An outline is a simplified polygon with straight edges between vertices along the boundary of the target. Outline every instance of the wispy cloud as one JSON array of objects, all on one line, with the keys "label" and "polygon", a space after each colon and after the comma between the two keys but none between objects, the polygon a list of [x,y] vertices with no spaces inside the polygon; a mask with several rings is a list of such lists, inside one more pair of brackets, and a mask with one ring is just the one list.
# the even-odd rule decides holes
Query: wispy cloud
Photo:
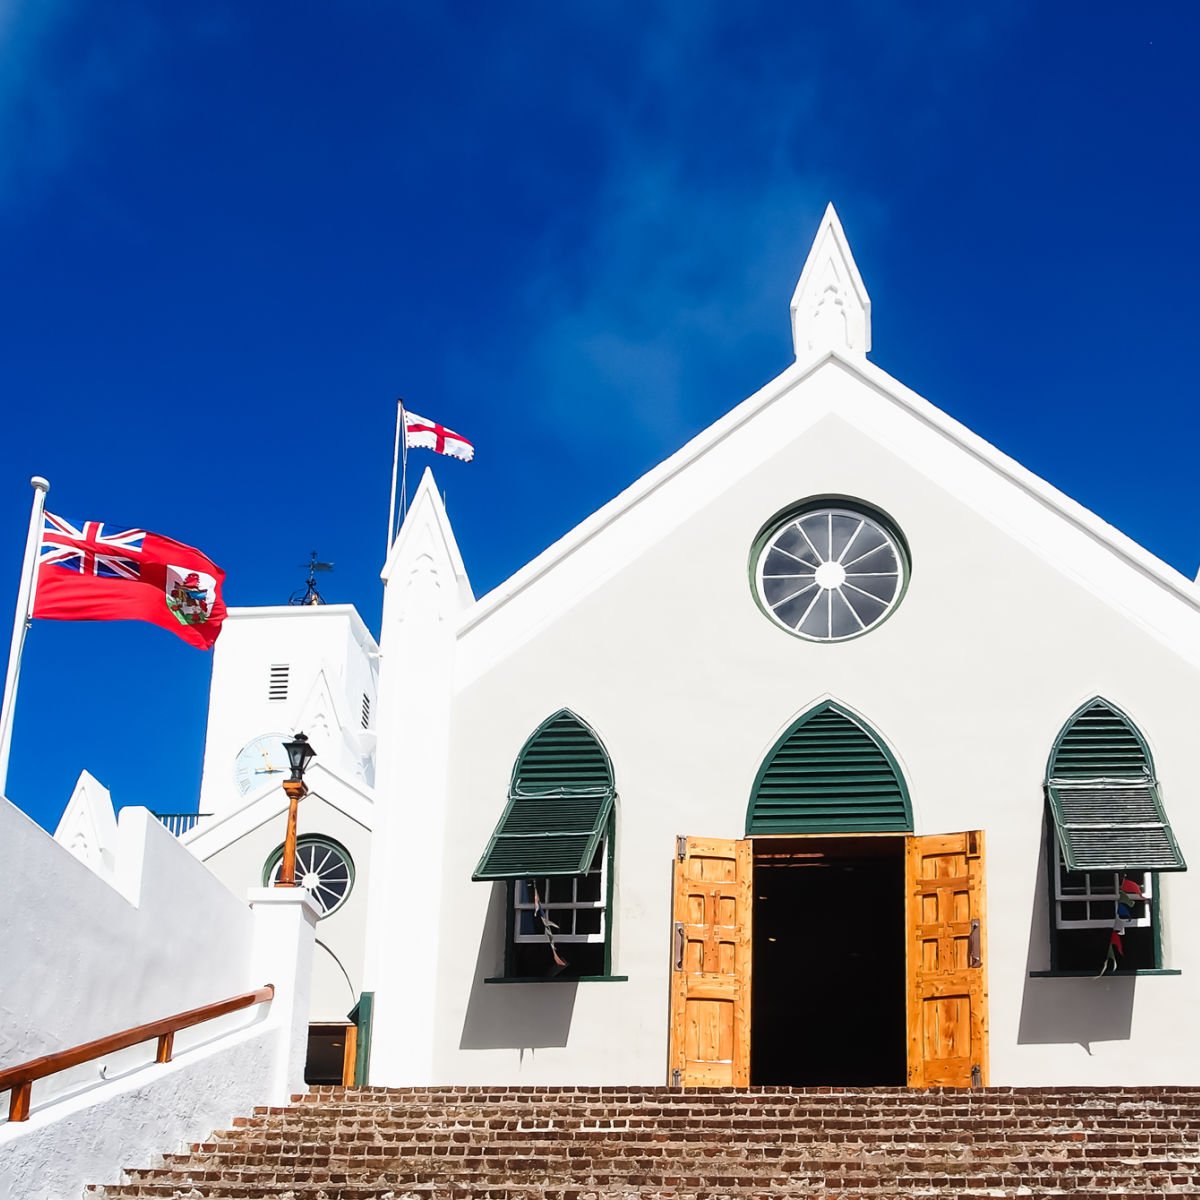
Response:
[{"label": "wispy cloud", "polygon": [[[721,388],[720,374],[753,346],[767,363],[787,349],[789,290],[831,186],[819,162],[799,160],[790,150],[797,130],[812,124],[818,89],[803,81],[784,88],[722,64],[722,22],[716,10],[696,7],[686,19],[642,30],[637,78],[626,96],[598,95],[592,117],[605,142],[604,167],[584,224],[574,212],[546,231],[523,290],[521,309],[540,324],[529,350],[533,380],[550,424],[596,438],[671,444],[712,414],[713,392]],[[708,87],[682,87],[681,80],[708,78]]]},{"label": "wispy cloud", "polygon": [[[885,106],[889,90],[906,94],[903,135],[924,136],[964,70],[1003,34],[996,21],[967,14],[921,25],[877,0],[841,31],[870,46],[871,77],[854,75],[855,53],[819,41],[793,6],[753,5],[750,14],[714,4],[669,5],[643,12],[627,50],[633,60],[620,92],[590,76],[584,63],[570,83],[576,118],[602,143],[602,163],[587,212],[571,211],[546,229],[531,254],[516,308],[534,334],[525,347],[526,373],[547,425],[590,444],[651,439],[660,449],[672,446],[790,361],[789,297],[825,203],[854,201],[850,240],[886,226],[890,179],[854,154],[853,125],[894,119]],[[764,56],[760,38],[746,36],[751,23],[779,25],[780,45]],[[931,55],[947,66],[939,79],[913,78]],[[760,363],[763,378],[745,378],[746,362]]]},{"label": "wispy cloud", "polygon": [[136,5],[122,5],[108,17],[78,0],[0,0],[0,148],[0,204],[32,203],[42,183],[77,162],[101,122],[106,100],[117,91],[133,85],[139,65],[148,59],[156,39],[156,22]]}]

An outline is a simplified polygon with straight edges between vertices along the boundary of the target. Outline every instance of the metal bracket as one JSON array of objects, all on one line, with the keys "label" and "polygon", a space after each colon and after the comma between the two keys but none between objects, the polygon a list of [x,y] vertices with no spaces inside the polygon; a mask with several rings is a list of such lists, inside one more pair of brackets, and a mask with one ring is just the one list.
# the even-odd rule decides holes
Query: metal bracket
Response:
[{"label": "metal bracket", "polygon": [[968,940],[968,967],[976,968],[982,966],[980,921],[974,918],[971,922]]},{"label": "metal bracket", "polygon": [[683,835],[677,835],[676,842],[676,852],[678,861],[683,862],[686,855],[687,841],[687,837]]},{"label": "metal bracket", "polygon": [[685,944],[684,923],[678,921],[674,923],[674,937],[675,941],[674,952],[674,969],[678,971],[683,969],[684,946]]},{"label": "metal bracket", "polygon": [[971,1070],[971,1088],[977,1088],[981,1086],[981,1068],[979,1064],[973,1064]]},{"label": "metal bracket", "polygon": [[671,1071],[671,1087],[682,1087],[682,1074],[681,1069],[676,1068]]}]

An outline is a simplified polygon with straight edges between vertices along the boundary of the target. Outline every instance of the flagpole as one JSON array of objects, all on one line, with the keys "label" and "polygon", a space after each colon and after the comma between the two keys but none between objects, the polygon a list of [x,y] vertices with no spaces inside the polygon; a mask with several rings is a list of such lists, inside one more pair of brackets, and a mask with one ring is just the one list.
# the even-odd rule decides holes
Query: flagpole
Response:
[{"label": "flagpole", "polygon": [[403,524],[407,509],[407,423],[403,400],[401,398],[398,402],[399,408],[399,416],[402,428],[401,445],[401,476],[402,480],[401,493],[401,524]]},{"label": "flagpole", "polygon": [[24,558],[20,580],[2,704],[0,708],[0,795],[6,795],[14,709],[17,692],[19,673],[24,644],[31,617],[36,587],[36,566],[41,537],[45,498],[50,486],[48,480],[35,475],[30,481],[34,494]]},{"label": "flagpole", "polygon": [[397,482],[397,466],[400,453],[403,401],[398,399],[397,407],[393,463],[389,504],[389,514],[387,540],[385,559],[390,553],[394,538],[395,522],[395,509]]}]

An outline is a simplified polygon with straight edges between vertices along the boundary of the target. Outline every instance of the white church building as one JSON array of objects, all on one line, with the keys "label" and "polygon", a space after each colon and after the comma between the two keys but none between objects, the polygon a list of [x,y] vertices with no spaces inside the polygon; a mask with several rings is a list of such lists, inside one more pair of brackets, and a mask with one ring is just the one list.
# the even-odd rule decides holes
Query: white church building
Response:
[{"label": "white church building", "polygon": [[870,362],[870,300],[834,210],[828,209],[791,302],[796,362],[486,596],[474,600],[447,515],[427,474],[385,567],[374,831],[364,980],[375,999],[370,1082],[785,1084],[1002,1084],[1195,1082],[1199,1066],[1187,1032],[1200,997],[1199,894],[1183,857],[1200,843],[1200,765],[1194,751],[1200,677],[1200,589]]},{"label": "white church building", "polygon": [[[1185,858],[1200,852],[1200,761],[1195,752],[1200,676],[1200,588],[871,363],[871,303],[833,207],[827,210],[791,302],[795,363],[485,596],[476,598],[432,474],[424,476],[384,567],[385,600],[378,645],[350,605],[232,610],[216,650],[199,817],[178,841],[237,896],[272,883],[284,835],[283,739],[303,729],[318,749],[300,811],[298,869],[316,907],[309,1015],[309,1079],[381,1084],[994,1085],[1197,1083],[1200,1063],[1191,1021],[1200,1004],[1200,893]],[[81,816],[109,803],[90,779],[65,814],[59,838],[96,865],[106,818]]]}]

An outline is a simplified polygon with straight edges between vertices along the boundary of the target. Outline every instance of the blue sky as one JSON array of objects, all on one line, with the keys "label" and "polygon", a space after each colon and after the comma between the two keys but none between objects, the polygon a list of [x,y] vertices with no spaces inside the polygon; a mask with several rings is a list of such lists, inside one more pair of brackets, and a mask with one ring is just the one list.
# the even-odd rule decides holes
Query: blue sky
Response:
[{"label": "blue sky", "polygon": [[[50,477],[52,511],[144,527],[199,546],[226,569],[229,604],[282,603],[300,583],[309,550],[337,563],[326,596],[355,603],[377,630],[395,396],[475,440],[476,462],[434,464],[477,594],[482,594],[790,362],[789,298],[826,201],[836,203],[873,300],[874,361],[1191,577],[1200,559],[1192,350],[1200,304],[1191,282],[1200,253],[1194,61],[1200,6],[1178,3],[807,3],[379,4],[0,0],[0,396],[7,418],[0,470],[0,604],[13,602],[33,472]],[[84,766],[127,802],[171,812],[196,805],[210,659],[153,626],[37,622],[28,638],[8,795],[51,828]]]}]

